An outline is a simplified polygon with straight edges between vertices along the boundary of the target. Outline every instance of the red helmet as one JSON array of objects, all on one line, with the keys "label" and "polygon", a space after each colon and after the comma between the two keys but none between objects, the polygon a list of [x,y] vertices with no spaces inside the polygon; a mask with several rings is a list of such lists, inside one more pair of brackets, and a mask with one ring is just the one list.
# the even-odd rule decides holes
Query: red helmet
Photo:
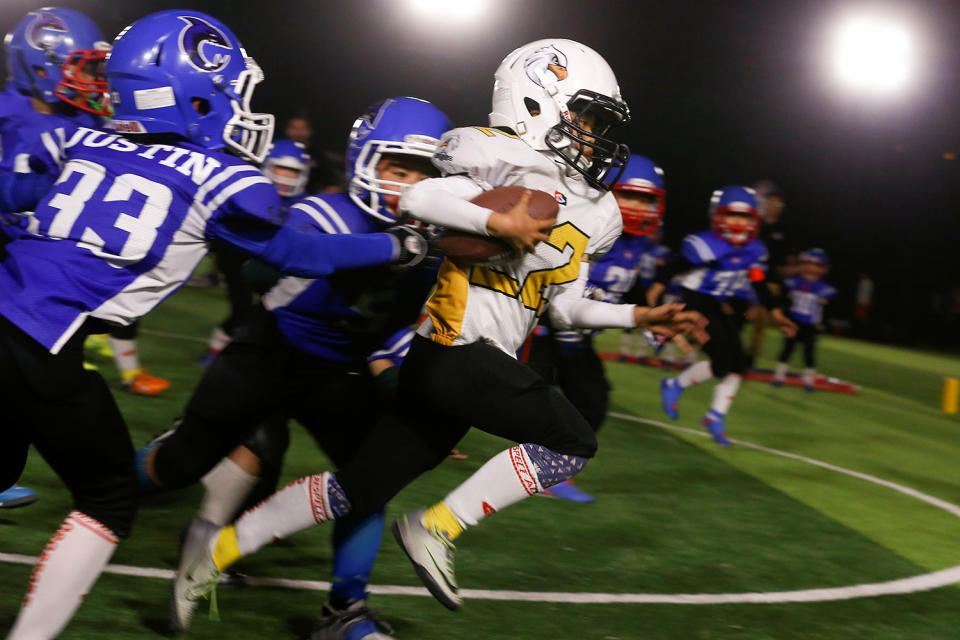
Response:
[{"label": "red helmet", "polygon": [[[709,210],[711,225],[711,230],[716,235],[735,245],[742,246],[758,237],[761,221],[757,206],[757,199],[754,190],[748,187],[740,186],[727,186],[712,193]],[[738,220],[731,222],[726,219],[732,215],[736,215]]]},{"label": "red helmet", "polygon": [[626,192],[650,194],[656,198],[655,208],[629,206],[621,203],[620,208],[623,220],[623,232],[635,235],[650,235],[659,229],[665,209],[665,193],[662,169],[646,157],[632,153],[626,167],[610,189],[615,192]]}]

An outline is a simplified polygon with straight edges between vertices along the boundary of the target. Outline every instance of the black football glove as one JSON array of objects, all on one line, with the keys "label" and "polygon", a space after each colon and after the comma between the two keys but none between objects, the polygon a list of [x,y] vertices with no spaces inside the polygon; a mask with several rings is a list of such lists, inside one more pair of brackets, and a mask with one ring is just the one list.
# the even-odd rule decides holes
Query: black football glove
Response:
[{"label": "black football glove", "polygon": [[411,268],[420,264],[428,254],[430,249],[430,244],[424,232],[409,225],[402,224],[385,229],[384,232],[392,236],[395,241],[395,250],[392,264],[402,268]]}]

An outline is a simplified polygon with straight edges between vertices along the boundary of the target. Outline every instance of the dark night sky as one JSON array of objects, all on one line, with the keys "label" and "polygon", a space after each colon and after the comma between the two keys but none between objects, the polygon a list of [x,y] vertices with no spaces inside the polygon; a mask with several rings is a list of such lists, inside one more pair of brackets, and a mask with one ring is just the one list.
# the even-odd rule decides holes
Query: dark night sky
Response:
[{"label": "dark night sky", "polygon": [[[762,176],[774,179],[787,193],[785,220],[795,245],[825,247],[835,259],[834,281],[849,293],[859,269],[871,271],[878,285],[878,302],[894,315],[897,300],[925,305],[926,290],[934,284],[960,281],[960,257],[954,247],[959,230],[960,160],[943,160],[944,151],[960,151],[960,1],[861,2],[740,0],[706,2],[619,0],[488,0],[491,10],[468,23],[430,19],[410,10],[406,0],[206,0],[187,5],[223,19],[263,67],[268,80],[259,87],[255,107],[283,117],[305,106],[314,116],[319,147],[341,149],[352,121],[368,103],[390,95],[413,95],[434,101],[460,125],[486,124],[493,72],[502,57],[516,46],[540,37],[566,37],[584,42],[608,58],[633,113],[633,122],[623,135],[633,151],[650,156],[665,168],[668,190],[667,241],[675,245],[683,234],[705,226],[707,201],[711,190],[726,183],[751,183]],[[880,100],[839,90],[827,77],[826,56],[831,27],[847,8],[881,8],[908,20],[921,47],[921,74],[908,92]],[[89,13],[108,35],[152,11],[185,6],[161,0],[62,0],[61,5]],[[0,10],[0,32],[6,32],[35,2],[4,0]]]}]

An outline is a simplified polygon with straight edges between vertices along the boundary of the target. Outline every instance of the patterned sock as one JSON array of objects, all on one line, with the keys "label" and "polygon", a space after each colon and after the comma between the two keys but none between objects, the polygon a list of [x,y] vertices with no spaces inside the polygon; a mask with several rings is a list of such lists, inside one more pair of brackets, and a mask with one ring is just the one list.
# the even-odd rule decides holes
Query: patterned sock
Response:
[{"label": "patterned sock", "polygon": [[718,413],[723,415],[727,414],[734,398],[740,386],[741,378],[740,374],[727,374],[714,388],[712,404],[710,408]]},{"label": "patterned sock", "polygon": [[384,528],[384,512],[381,511],[358,521],[349,515],[334,522],[333,541],[334,550],[332,586],[329,593],[329,600],[332,607],[338,609],[345,609],[352,601],[364,599],[372,570],[379,550]]},{"label": "patterned sock", "polygon": [[225,458],[208,472],[201,480],[206,490],[198,516],[220,526],[224,526],[233,520],[236,513],[258,482],[258,476],[248,473],[229,458]]},{"label": "patterned sock", "polygon": [[713,373],[711,365],[709,361],[703,360],[696,362],[688,367],[675,378],[676,383],[680,388],[684,388],[701,383],[713,377]]},{"label": "patterned sock", "polygon": [[109,343],[114,353],[114,357],[117,368],[121,375],[123,382],[128,383],[132,381],[141,371],[141,367],[136,344],[134,340],[119,339],[109,336]]},{"label": "patterned sock", "polygon": [[440,521],[441,529],[452,539],[459,535],[463,529],[476,524],[483,518],[575,475],[585,466],[587,459],[577,456],[559,454],[541,445],[523,444],[498,453],[446,497],[441,504],[434,507],[437,511],[429,511],[431,518],[444,515],[444,508],[452,514],[461,530],[449,523],[447,530]]},{"label": "patterned sock", "polygon": [[57,637],[70,620],[116,549],[118,538],[112,531],[96,520],[78,511],[72,511],[48,543],[35,566],[23,605],[7,640],[32,640]]},{"label": "patterned sock", "polygon": [[238,548],[243,555],[253,553],[269,543],[310,527],[347,514],[350,508],[350,504],[332,472],[323,473],[301,478],[289,484],[240,516],[235,525]]}]

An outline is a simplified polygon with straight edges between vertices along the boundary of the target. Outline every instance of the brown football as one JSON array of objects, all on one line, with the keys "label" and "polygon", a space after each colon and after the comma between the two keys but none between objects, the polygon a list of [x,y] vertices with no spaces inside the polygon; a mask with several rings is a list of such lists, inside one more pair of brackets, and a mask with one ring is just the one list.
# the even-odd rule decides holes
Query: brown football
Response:
[{"label": "brown football", "polygon": [[[464,265],[501,262],[511,259],[515,256],[515,251],[504,242],[497,238],[450,230],[444,232],[438,237],[437,245],[441,252],[455,262]],[[471,200],[473,204],[499,212],[506,212],[517,204],[525,191],[530,190],[532,194],[528,204],[528,215],[537,220],[555,220],[559,212],[559,206],[555,198],[546,192],[518,186],[499,187],[486,191]]]}]

